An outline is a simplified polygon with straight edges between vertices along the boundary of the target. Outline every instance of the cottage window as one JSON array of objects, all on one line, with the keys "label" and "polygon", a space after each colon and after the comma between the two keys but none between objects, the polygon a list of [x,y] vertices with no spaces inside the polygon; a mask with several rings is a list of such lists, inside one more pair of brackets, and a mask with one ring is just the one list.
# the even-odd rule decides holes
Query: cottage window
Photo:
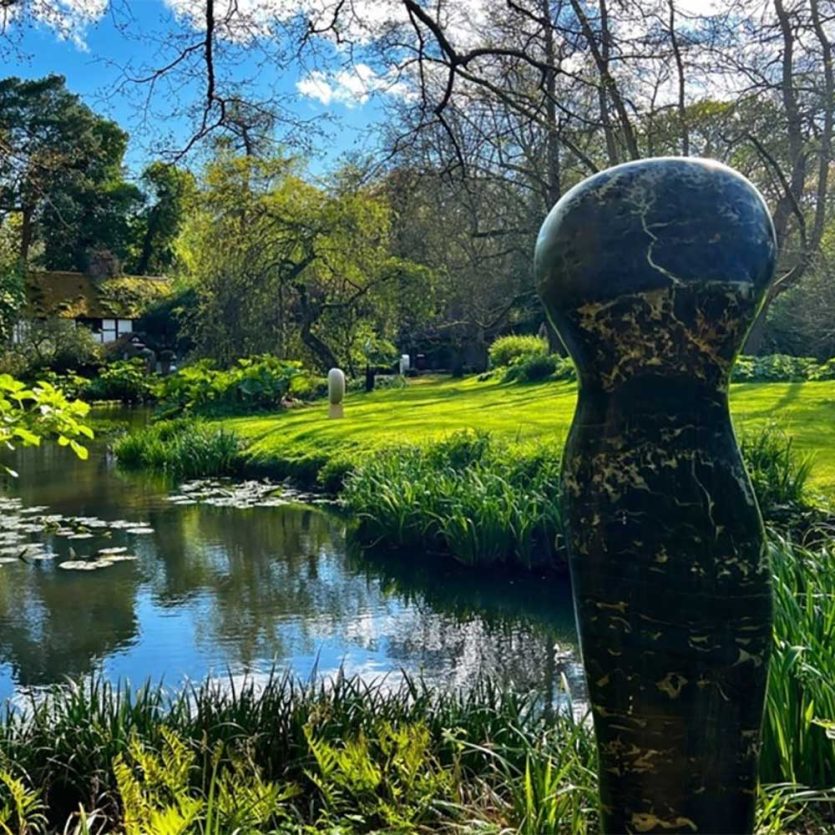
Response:
[{"label": "cottage window", "polygon": [[117,338],[117,319],[106,319],[102,319],[102,341],[105,343],[114,342]]}]

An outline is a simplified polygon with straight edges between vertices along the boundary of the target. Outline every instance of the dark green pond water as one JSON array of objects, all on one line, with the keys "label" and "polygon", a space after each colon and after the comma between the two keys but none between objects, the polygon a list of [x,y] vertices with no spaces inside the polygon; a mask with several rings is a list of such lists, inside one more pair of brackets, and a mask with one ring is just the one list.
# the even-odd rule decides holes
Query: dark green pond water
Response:
[{"label": "dark green pond water", "polygon": [[[443,685],[466,685],[484,672],[556,694],[561,671],[574,678],[577,668],[561,663],[559,650],[571,650],[576,642],[568,584],[546,578],[497,578],[424,559],[390,554],[363,558],[346,545],[345,519],[318,506],[269,506],[241,507],[171,502],[176,485],[119,471],[103,446],[94,447],[86,463],[51,445],[16,453],[19,479],[5,482],[1,514],[6,558],[0,565],[0,701],[32,688],[95,674],[139,684],[148,679],[173,685],[210,676],[261,675],[274,666],[304,676],[333,673],[339,668],[369,677],[414,672]],[[97,519],[90,536],[72,539],[66,521],[53,522],[64,534],[19,530],[32,506],[43,508],[28,516]],[[88,559],[101,548],[123,548],[138,559],[91,571],[61,570],[62,561]],[[16,535],[21,543],[43,543],[26,562],[8,558]],[[127,522],[153,529],[140,535],[126,531]],[[104,527],[122,521],[123,528]]]}]

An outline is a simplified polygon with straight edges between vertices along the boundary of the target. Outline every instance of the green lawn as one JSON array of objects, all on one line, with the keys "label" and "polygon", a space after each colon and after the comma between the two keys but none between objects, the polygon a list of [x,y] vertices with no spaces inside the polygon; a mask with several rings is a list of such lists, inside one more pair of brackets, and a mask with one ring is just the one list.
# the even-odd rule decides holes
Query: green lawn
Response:
[{"label": "green lawn", "polygon": [[[479,428],[510,439],[529,440],[548,437],[564,437],[570,424],[577,392],[574,383],[506,384],[489,381],[418,378],[404,388],[347,396],[344,420],[328,420],[326,403],[321,402],[280,414],[230,419],[224,422],[245,438],[256,461],[323,455],[329,456],[344,450],[362,450],[404,441],[415,441],[465,428]],[[770,422],[794,437],[797,451],[814,455],[813,486],[825,492],[835,494],[835,381],[798,383],[738,384],[732,388],[731,401],[735,425],[740,434]]]}]

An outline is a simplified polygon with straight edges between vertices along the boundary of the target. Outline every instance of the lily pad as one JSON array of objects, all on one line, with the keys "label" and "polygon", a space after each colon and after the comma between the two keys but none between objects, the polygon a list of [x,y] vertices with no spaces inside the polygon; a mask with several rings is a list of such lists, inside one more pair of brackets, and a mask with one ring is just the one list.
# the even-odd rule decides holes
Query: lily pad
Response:
[{"label": "lily pad", "polygon": [[59,568],[69,570],[91,571],[112,566],[114,563],[109,560],[102,559],[93,561],[85,560],[70,560],[59,564]]}]

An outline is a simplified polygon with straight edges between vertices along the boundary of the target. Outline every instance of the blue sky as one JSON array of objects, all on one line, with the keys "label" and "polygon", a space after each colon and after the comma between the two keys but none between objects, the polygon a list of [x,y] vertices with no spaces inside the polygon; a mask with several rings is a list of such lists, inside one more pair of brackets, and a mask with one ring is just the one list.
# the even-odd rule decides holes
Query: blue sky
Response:
[{"label": "blue sky", "polygon": [[[164,65],[174,53],[164,42],[173,33],[191,43],[200,39],[184,20],[175,16],[163,0],[141,0],[107,8],[101,3],[97,14],[69,22],[64,32],[49,24],[29,19],[22,26],[20,20],[10,25],[12,45],[0,41],[0,76],[40,77],[53,72],[66,76],[68,89],[80,95],[92,109],[116,121],[132,135],[126,163],[134,174],[164,149],[180,148],[191,135],[191,121],[181,112],[185,104],[199,101],[203,91],[202,81],[186,82],[178,75],[178,91],[160,88],[151,100],[151,111],[145,111],[147,86],[126,80],[126,72],[139,76],[139,69]],[[368,95],[362,69],[348,71],[337,66],[302,67],[296,62],[277,72],[258,49],[246,49],[220,44],[220,53],[230,55],[223,65],[235,79],[246,79],[245,95],[263,99],[281,98],[289,114],[311,123],[307,135],[320,128],[325,136],[315,139],[311,170],[318,174],[335,165],[342,154],[355,151],[369,153],[375,148],[373,127],[383,117],[380,96]],[[69,6],[82,7],[86,0],[77,0]],[[193,154],[188,161],[196,165],[199,156]],[[94,8],[97,0],[87,0]]]}]

